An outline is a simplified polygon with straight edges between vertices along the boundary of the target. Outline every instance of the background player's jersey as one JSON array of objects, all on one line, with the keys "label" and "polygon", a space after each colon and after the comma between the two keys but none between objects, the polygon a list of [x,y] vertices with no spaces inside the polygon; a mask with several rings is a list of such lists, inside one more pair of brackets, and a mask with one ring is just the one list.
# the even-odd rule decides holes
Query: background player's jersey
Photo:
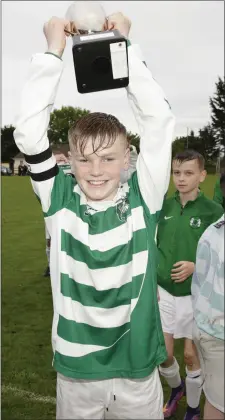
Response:
[{"label": "background player's jersey", "polygon": [[58,163],[59,168],[67,175],[68,174],[72,174],[72,172],[71,165],[66,163],[61,163],[63,164]]}]

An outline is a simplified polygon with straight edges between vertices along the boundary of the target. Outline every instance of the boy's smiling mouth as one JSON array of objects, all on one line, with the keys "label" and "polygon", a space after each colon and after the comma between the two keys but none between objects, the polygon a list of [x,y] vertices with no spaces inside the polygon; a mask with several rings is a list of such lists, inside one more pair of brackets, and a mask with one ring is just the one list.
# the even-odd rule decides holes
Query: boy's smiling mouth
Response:
[{"label": "boy's smiling mouth", "polygon": [[95,187],[100,186],[105,184],[109,181],[88,181],[89,184],[93,186],[97,186]]}]

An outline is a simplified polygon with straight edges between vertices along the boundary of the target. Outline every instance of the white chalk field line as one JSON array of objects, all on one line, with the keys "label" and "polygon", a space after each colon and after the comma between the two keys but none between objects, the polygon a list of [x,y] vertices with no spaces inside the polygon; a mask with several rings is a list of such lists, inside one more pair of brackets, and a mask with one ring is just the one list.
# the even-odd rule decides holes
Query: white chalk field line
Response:
[{"label": "white chalk field line", "polygon": [[10,392],[24,399],[30,400],[43,403],[52,404],[56,405],[56,400],[54,397],[48,396],[44,396],[31,392],[18,388],[9,384],[10,385],[2,385],[1,389],[3,394],[10,393]]}]

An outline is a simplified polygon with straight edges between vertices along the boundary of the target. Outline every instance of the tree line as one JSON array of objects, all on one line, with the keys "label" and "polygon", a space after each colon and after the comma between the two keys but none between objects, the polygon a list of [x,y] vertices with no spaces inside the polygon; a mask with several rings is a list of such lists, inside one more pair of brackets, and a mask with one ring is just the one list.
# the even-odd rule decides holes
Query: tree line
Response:
[{"label": "tree line", "polygon": [[173,144],[173,154],[181,151],[185,149],[185,148],[194,149],[203,155],[208,164],[209,165],[215,163],[219,157],[224,157],[225,147],[225,82],[219,76],[216,86],[216,90],[214,96],[209,98],[209,102],[211,113],[210,117],[211,121],[199,130],[197,134],[191,129],[190,134],[176,138]]},{"label": "tree line", "polygon": [[[208,99],[211,111],[211,121],[196,133],[192,130],[185,136],[177,137],[173,143],[173,154],[174,154],[187,148],[196,150],[202,154],[209,165],[215,166],[215,162],[217,161],[219,156],[224,156],[225,148],[225,82],[219,77],[216,83],[216,87],[214,95]],[[51,113],[48,134],[49,140],[51,145],[62,143],[68,143],[68,130],[78,119],[91,111],[77,107],[65,106],[60,109],[56,109]],[[13,136],[14,127],[11,125],[1,127],[1,158],[2,162],[9,162],[19,151],[15,143]],[[131,144],[135,145],[139,153],[139,148],[140,138],[138,134],[128,132],[128,137]]]}]

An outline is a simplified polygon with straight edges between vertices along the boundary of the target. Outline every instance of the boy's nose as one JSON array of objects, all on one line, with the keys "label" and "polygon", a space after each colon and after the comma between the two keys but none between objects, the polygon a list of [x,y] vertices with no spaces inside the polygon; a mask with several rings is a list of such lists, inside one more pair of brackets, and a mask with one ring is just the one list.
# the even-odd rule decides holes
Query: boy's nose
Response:
[{"label": "boy's nose", "polygon": [[96,176],[98,176],[102,174],[102,172],[101,163],[99,162],[93,162],[91,168],[91,175]]}]

